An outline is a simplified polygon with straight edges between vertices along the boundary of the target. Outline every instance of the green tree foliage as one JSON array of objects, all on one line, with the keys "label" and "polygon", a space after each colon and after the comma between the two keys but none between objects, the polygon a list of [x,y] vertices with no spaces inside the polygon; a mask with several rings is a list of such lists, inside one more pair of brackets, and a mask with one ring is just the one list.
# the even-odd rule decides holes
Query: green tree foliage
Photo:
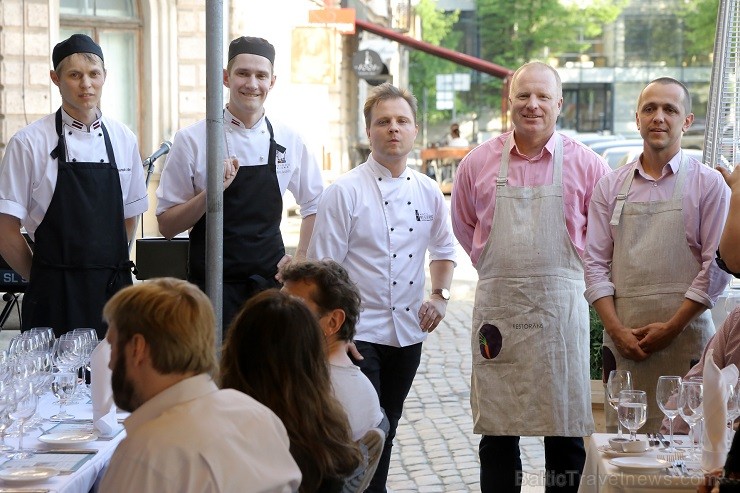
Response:
[{"label": "green tree foliage", "polygon": [[[436,75],[459,72],[460,67],[452,62],[425,53],[417,50],[412,50],[409,55],[409,77],[411,89],[419,100],[421,105],[426,90],[429,107],[428,117],[430,122],[437,122],[447,118],[448,112],[435,110],[436,84]],[[446,13],[436,9],[434,0],[421,0],[416,7],[416,12],[421,21],[422,39],[427,42],[435,45],[455,49],[463,33],[453,31],[453,27],[459,16],[459,12]]]},{"label": "green tree foliage", "polygon": [[683,21],[684,31],[684,65],[709,64],[714,46],[719,0],[695,0],[690,2],[685,2],[678,13],[679,17]]}]

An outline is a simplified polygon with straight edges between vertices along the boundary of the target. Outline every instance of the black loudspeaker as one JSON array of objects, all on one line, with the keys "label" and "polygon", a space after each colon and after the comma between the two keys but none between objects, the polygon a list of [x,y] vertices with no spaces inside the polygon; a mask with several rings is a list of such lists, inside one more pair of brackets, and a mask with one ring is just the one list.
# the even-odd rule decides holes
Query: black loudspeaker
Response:
[{"label": "black loudspeaker", "polygon": [[136,264],[137,270],[136,279],[143,280],[159,277],[172,277],[182,279],[187,279],[188,249],[188,238],[175,237],[171,240],[159,237],[136,239]]}]

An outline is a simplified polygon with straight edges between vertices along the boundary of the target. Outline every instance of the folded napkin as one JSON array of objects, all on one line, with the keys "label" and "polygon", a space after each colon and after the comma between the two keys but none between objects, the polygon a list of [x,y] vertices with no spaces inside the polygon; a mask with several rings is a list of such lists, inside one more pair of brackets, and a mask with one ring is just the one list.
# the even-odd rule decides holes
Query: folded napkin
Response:
[{"label": "folded napkin", "polygon": [[728,385],[734,385],[738,378],[738,368],[732,364],[720,370],[714,361],[713,356],[714,349],[710,349],[705,356],[703,374],[703,414],[704,418],[703,435],[703,445],[701,467],[705,470],[711,470],[723,466],[728,452],[727,433],[727,414],[726,405],[728,393]]},{"label": "folded napkin", "polygon": [[111,347],[107,340],[103,339],[96,347],[91,354],[91,392],[93,412],[93,424],[96,431],[103,436],[110,435],[118,428],[116,413],[116,407],[114,403],[111,382],[111,377],[112,373],[108,366],[111,355]]}]

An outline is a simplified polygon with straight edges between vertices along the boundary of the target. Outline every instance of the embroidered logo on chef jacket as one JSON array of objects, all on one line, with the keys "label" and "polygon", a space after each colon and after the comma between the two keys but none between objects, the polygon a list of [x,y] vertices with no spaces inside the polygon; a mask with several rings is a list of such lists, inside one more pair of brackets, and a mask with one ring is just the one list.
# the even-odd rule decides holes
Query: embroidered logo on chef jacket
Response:
[{"label": "embroidered logo on chef jacket", "polygon": [[278,148],[276,152],[276,163],[279,164],[286,163],[286,151],[283,147],[282,152],[280,148]]},{"label": "embroidered logo on chef jacket", "polygon": [[434,220],[434,214],[429,212],[421,212],[417,210],[415,210],[415,212],[416,220],[420,222],[423,221],[425,222]]}]

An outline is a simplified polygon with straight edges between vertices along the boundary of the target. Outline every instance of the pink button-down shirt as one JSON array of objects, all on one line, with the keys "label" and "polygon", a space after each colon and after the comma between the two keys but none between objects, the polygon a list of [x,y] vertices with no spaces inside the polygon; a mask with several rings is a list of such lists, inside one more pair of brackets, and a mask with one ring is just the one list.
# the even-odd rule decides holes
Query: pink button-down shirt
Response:
[{"label": "pink button-down shirt", "polygon": [[[511,132],[507,132],[482,144],[473,150],[461,161],[455,177],[451,213],[453,230],[459,242],[476,265],[491,232],[496,197],[496,184],[504,145]],[[604,160],[589,148],[563,134],[563,175],[564,209],[567,232],[581,257],[585,245],[588,208],[593,188],[600,178],[610,171]],[[532,187],[552,184],[553,170],[553,155],[555,140],[554,133],[541,153],[531,159],[519,152],[515,144],[511,146],[507,186]]]},{"label": "pink button-down shirt", "polygon": [[[715,255],[728,210],[730,192],[720,173],[689,157],[683,193],[683,215],[687,244],[695,258],[701,265],[701,269],[686,294],[687,298],[711,308],[728,283],[730,276],[719,269],[715,261]],[[585,295],[590,304],[605,296],[614,296],[615,288],[611,280],[610,269],[613,253],[615,228],[609,225],[620,187],[635,163],[629,163],[610,174],[600,181],[594,191],[589,212],[589,225],[584,259],[587,291]],[[647,174],[638,158],[634,179],[627,197],[627,202],[645,202],[671,200],[681,159],[680,151],[663,168],[661,177],[656,180]]]}]

